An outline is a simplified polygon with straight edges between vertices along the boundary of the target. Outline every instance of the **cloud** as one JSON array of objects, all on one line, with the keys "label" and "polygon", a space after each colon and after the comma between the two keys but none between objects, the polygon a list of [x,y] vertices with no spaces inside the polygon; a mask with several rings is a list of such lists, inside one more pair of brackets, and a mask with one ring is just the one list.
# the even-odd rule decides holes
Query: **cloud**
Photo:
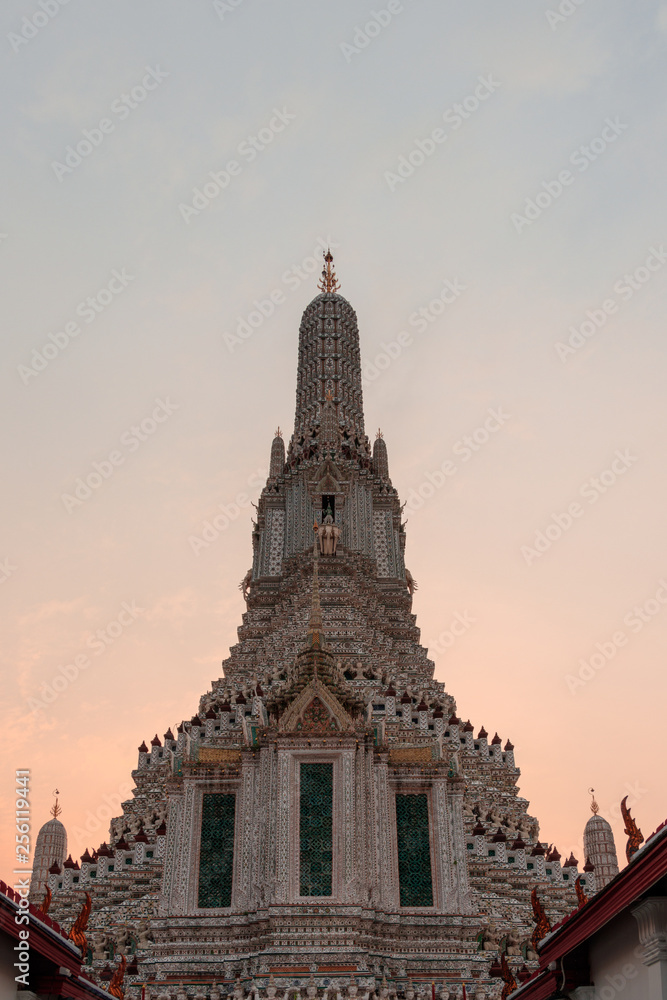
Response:
[{"label": "cloud", "polygon": [[178,624],[179,620],[193,617],[199,613],[200,608],[196,593],[190,588],[184,588],[172,594],[165,595],[150,608],[146,612],[144,617],[148,621],[153,622],[168,619],[173,626]]},{"label": "cloud", "polygon": [[69,601],[53,600],[45,602],[28,611],[18,619],[18,625],[22,627],[35,624],[46,619],[52,618],[56,615],[60,616],[67,615],[80,610],[84,602],[84,598],[80,597]]}]

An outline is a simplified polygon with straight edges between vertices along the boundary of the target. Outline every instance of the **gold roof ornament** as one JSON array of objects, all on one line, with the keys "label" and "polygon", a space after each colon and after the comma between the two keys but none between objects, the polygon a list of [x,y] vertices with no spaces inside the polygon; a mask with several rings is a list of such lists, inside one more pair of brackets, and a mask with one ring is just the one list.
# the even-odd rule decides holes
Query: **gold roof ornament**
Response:
[{"label": "gold roof ornament", "polygon": [[585,892],[582,885],[582,877],[580,874],[575,881],[575,889],[577,897],[578,903],[578,908],[585,906],[588,901],[588,897]]},{"label": "gold roof ornament", "polygon": [[501,1000],[506,1000],[517,988],[517,982],[507,960],[506,952],[500,952],[499,960],[502,980],[504,984],[501,996]]},{"label": "gold roof ornament", "polygon": [[283,433],[280,427],[277,427],[276,431],[275,432],[274,437],[278,437],[281,438],[283,437]]},{"label": "gold roof ornament", "polygon": [[631,815],[626,803],[628,796],[625,796],[621,803],[621,809],[622,815],[625,825],[625,832],[628,837],[626,848],[626,856],[628,863],[639,849],[641,844],[644,842],[644,837],[635,820]]},{"label": "gold roof ornament", "polygon": [[531,903],[533,911],[533,921],[535,925],[532,933],[531,940],[535,952],[537,952],[538,946],[543,939],[551,930],[551,924],[545,910],[544,906],[537,893],[537,886],[534,886],[531,892]]},{"label": "gold roof ornament", "polygon": [[69,937],[81,950],[82,954],[85,960],[87,945],[87,938],[85,934],[92,906],[92,900],[90,894],[86,892],[84,902],[80,911],[76,919],[69,932]]},{"label": "gold roof ornament", "polygon": [[127,965],[127,960],[125,955],[121,955],[120,963],[116,968],[109,983],[108,992],[118,1000],[124,1000],[125,996],[125,991],[123,988],[123,982]]},{"label": "gold roof ornament", "polygon": [[591,805],[590,807],[593,814],[598,816],[599,810],[599,805],[595,799],[594,792],[594,788],[589,788],[588,791],[592,798]]},{"label": "gold roof ornament", "polygon": [[324,255],[325,266],[322,271],[321,279],[318,285],[319,290],[324,293],[335,293],[340,289],[340,284],[336,277],[335,270],[332,265],[333,263],[333,258],[329,247]]},{"label": "gold roof ornament", "polygon": [[376,440],[381,439],[383,439],[383,434],[380,428],[377,432],[376,435]]},{"label": "gold roof ornament", "polygon": [[58,817],[62,812],[62,810],[58,802],[58,798],[59,792],[56,788],[53,793],[56,798],[55,802],[50,811],[54,819]]},{"label": "gold roof ornament", "polygon": [[39,908],[38,912],[45,916],[47,915],[52,901],[52,892],[49,886],[47,884],[45,895],[43,900]]}]

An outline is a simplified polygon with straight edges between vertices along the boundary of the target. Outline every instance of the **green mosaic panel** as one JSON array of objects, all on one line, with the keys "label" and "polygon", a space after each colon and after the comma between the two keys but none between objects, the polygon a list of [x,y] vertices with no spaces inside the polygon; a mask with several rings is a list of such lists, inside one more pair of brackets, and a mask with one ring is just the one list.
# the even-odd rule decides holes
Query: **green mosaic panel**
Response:
[{"label": "green mosaic panel", "polygon": [[401,907],[429,907],[433,905],[433,890],[429,833],[428,799],[426,794],[396,794],[396,813],[399,877],[400,901]]},{"label": "green mosaic panel", "polygon": [[198,907],[219,908],[231,906],[235,813],[235,794],[204,793],[203,797],[201,835]]},{"label": "green mosaic panel", "polygon": [[300,896],[332,896],[333,792],[333,763],[301,763],[300,768]]}]

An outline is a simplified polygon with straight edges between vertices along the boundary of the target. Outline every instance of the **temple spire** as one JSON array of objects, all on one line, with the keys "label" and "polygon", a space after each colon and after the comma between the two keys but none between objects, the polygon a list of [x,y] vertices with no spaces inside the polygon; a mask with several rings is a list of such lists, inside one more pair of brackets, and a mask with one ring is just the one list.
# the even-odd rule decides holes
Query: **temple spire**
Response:
[{"label": "temple spire", "polygon": [[332,265],[333,263],[333,257],[329,248],[324,255],[325,266],[322,271],[321,279],[318,285],[319,290],[324,293],[335,293],[339,290],[340,285],[336,277],[335,270]]},{"label": "temple spire", "polygon": [[[348,458],[358,459],[363,467],[370,465],[370,444],[365,436],[362,388],[362,374],[357,317],[349,302],[340,294],[331,252],[326,250],[319,294],[309,303],[302,316],[299,332],[296,403],[294,433],[287,456],[288,464],[292,467],[303,462],[320,463],[321,422],[331,417],[335,421],[334,438],[340,433],[350,445]],[[329,395],[332,403],[329,414],[323,412]]]},{"label": "temple spire", "polygon": [[281,476],[283,472],[285,463],[285,448],[281,430],[278,428],[275,433],[271,448],[269,470],[269,478],[274,480]]},{"label": "temple spire", "polygon": [[[583,839],[584,851],[588,867],[583,870],[591,874],[594,880],[591,884],[593,892],[598,892],[606,886],[619,872],[618,860],[613,832],[609,823],[600,814],[599,806],[595,798],[594,788],[588,788],[591,796],[591,810],[592,814],[585,826]],[[588,878],[587,880],[587,894],[590,896]]]},{"label": "temple spire", "polygon": [[373,469],[376,475],[390,483],[388,463],[388,457],[386,445],[382,432],[378,430],[373,449]]}]

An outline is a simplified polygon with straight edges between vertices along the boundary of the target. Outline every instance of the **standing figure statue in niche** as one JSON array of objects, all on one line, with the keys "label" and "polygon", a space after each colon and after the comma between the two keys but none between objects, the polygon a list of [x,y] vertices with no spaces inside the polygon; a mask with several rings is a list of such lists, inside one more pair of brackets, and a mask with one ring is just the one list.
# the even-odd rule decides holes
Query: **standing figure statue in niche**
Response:
[{"label": "standing figure statue in niche", "polygon": [[323,521],[318,530],[318,535],[321,555],[335,556],[338,541],[341,533],[339,528],[335,525],[331,514],[327,513]]}]

